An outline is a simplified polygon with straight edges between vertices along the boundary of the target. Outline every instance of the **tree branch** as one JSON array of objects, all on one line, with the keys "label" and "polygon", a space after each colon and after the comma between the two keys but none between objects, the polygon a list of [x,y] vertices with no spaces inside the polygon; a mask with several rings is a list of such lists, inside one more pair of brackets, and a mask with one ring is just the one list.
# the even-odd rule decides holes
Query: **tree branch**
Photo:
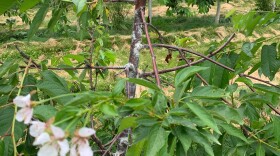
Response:
[{"label": "tree branch", "polygon": [[[207,55],[207,57],[211,57],[217,54],[218,53],[229,44],[232,39],[234,38],[235,34],[232,34],[229,38],[221,47]],[[181,69],[182,69],[189,66],[188,64],[184,64],[186,65],[179,66],[172,68],[163,70],[159,70],[159,74],[161,74],[175,71]],[[203,58],[201,59],[190,63],[190,65],[193,65],[198,64],[206,60],[207,59]],[[144,73],[139,76],[140,77],[145,77],[149,76],[154,75],[154,72],[146,72],[148,73]]]},{"label": "tree branch", "polygon": [[156,58],[156,57],[153,50],[150,38],[148,31],[147,25],[145,21],[145,18],[143,8],[141,8],[140,11],[141,11],[141,15],[144,26],[146,36],[150,51],[150,52],[152,59],[153,66],[153,70],[155,74],[156,81],[158,86],[160,87],[160,80],[157,67]]}]

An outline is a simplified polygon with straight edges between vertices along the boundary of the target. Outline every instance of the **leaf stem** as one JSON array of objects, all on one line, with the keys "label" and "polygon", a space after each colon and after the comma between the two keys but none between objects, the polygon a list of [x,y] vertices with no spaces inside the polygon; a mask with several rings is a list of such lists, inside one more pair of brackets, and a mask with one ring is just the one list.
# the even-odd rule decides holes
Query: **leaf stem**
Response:
[{"label": "leaf stem", "polygon": [[[12,122],[11,137],[13,145],[14,152],[14,156],[17,156],[17,147],[15,137],[15,123],[17,110],[17,106],[15,104],[14,106],[14,114]],[[24,72],[19,88],[17,95],[18,96],[20,95],[23,85],[24,80],[28,72],[29,67],[31,63],[31,59],[29,59],[28,65],[26,67],[24,71]]]}]

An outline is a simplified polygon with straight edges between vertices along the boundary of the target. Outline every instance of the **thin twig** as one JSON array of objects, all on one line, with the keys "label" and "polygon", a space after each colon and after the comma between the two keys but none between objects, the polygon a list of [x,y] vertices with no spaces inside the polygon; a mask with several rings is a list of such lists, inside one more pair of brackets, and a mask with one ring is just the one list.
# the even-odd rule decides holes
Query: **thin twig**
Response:
[{"label": "thin twig", "polygon": [[167,42],[163,36],[155,26],[150,23],[145,23],[154,30],[155,30],[155,31],[158,35],[158,37],[161,43],[167,43]]},{"label": "thin twig", "polygon": [[[125,69],[125,66],[87,66],[85,67],[46,67],[50,70],[76,70],[89,69],[93,69],[98,70],[96,69],[101,69],[105,70],[106,69],[117,70],[121,70]],[[26,68],[26,66],[20,66],[20,68]],[[29,67],[29,69],[33,69],[37,67]]]},{"label": "thin twig", "polygon": [[105,156],[111,149],[113,145],[118,139],[122,134],[123,133],[120,133],[114,137],[111,142],[109,146],[105,152],[104,152],[102,156]]},{"label": "thin twig", "polygon": [[18,51],[22,57],[28,61],[29,60],[31,60],[31,62],[36,68],[40,68],[41,66],[34,61],[33,61],[31,57],[26,54],[21,50],[19,48],[16,44],[15,47]]},{"label": "thin twig", "polygon": [[141,10],[141,15],[144,26],[146,36],[150,51],[151,56],[152,58],[153,68],[155,75],[156,81],[158,86],[160,87],[160,78],[158,72],[156,60],[156,55],[155,57],[151,42],[150,37],[148,32],[148,28],[146,22],[145,23],[145,18],[143,8],[139,9]]},{"label": "thin twig", "polygon": [[[207,57],[211,57],[217,54],[218,53],[229,44],[232,39],[234,38],[235,34],[232,34],[229,38],[221,47],[207,55]],[[161,70],[160,69],[159,74],[161,74],[175,71],[181,69],[182,69],[189,66],[188,64],[185,64],[185,65],[174,67],[169,69]],[[206,60],[207,59],[203,58],[201,59],[190,63],[190,65],[194,65],[198,64]],[[144,73],[139,76],[140,77],[145,77],[149,76],[154,75],[154,72],[147,72],[149,73]]]},{"label": "thin twig", "polygon": [[[94,41],[93,31],[93,27],[92,30],[89,30],[89,34],[91,38],[90,47],[90,49],[89,54],[90,52],[89,59],[89,64],[91,67],[93,60],[94,43],[95,39]],[[93,73],[92,69],[89,69],[89,77],[90,89],[93,90],[95,89],[93,83]],[[96,76],[96,80],[97,78],[98,73]]]},{"label": "thin twig", "polygon": [[256,81],[262,82],[274,87],[279,88],[280,88],[279,86],[273,84],[268,81],[263,80],[249,75],[242,73],[239,75],[242,77],[247,77],[251,79],[258,80]]},{"label": "thin twig", "polygon": [[187,52],[201,57],[219,66],[232,72],[234,72],[234,69],[231,68],[212,59],[208,56],[206,56],[198,52],[188,49],[175,46],[163,44],[153,44],[154,47],[161,47],[177,50],[185,51]]}]

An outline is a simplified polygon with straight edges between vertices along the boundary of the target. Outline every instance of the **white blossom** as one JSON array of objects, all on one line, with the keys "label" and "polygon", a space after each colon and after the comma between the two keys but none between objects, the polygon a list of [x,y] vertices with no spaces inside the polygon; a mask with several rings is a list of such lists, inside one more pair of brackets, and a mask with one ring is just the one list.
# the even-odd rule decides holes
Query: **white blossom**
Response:
[{"label": "white blossom", "polygon": [[35,140],[33,144],[34,145],[38,145],[42,146],[39,150],[37,155],[40,156],[58,156],[58,154],[61,156],[66,156],[66,155],[69,151],[69,145],[67,139],[65,139],[65,135],[64,131],[60,128],[55,126],[46,124],[39,121],[33,121],[31,126],[30,129],[30,135],[35,136]]},{"label": "white blossom", "polygon": [[22,108],[17,112],[16,117],[17,121],[22,122],[23,120],[25,124],[29,124],[31,121],[33,113],[33,109],[31,105],[31,95],[29,94],[25,96],[18,96],[13,99],[13,103],[17,106]]},{"label": "white blossom", "polygon": [[71,140],[72,144],[70,151],[70,156],[93,156],[93,152],[89,144],[88,139],[90,136],[96,133],[94,129],[84,127],[75,132],[75,137]]},{"label": "white blossom", "polygon": [[31,125],[29,129],[29,131],[30,135],[34,137],[38,137],[40,135],[45,131],[46,127],[46,123],[38,121],[31,121]]}]

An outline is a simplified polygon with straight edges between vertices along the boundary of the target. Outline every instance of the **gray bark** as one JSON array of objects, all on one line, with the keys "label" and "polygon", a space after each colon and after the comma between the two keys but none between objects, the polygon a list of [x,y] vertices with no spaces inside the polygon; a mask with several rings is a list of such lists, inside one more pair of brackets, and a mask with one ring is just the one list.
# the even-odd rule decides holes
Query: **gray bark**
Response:
[{"label": "gray bark", "polygon": [[215,19],[215,23],[218,24],[219,24],[220,18],[221,2],[221,0],[217,0],[217,7]]}]

